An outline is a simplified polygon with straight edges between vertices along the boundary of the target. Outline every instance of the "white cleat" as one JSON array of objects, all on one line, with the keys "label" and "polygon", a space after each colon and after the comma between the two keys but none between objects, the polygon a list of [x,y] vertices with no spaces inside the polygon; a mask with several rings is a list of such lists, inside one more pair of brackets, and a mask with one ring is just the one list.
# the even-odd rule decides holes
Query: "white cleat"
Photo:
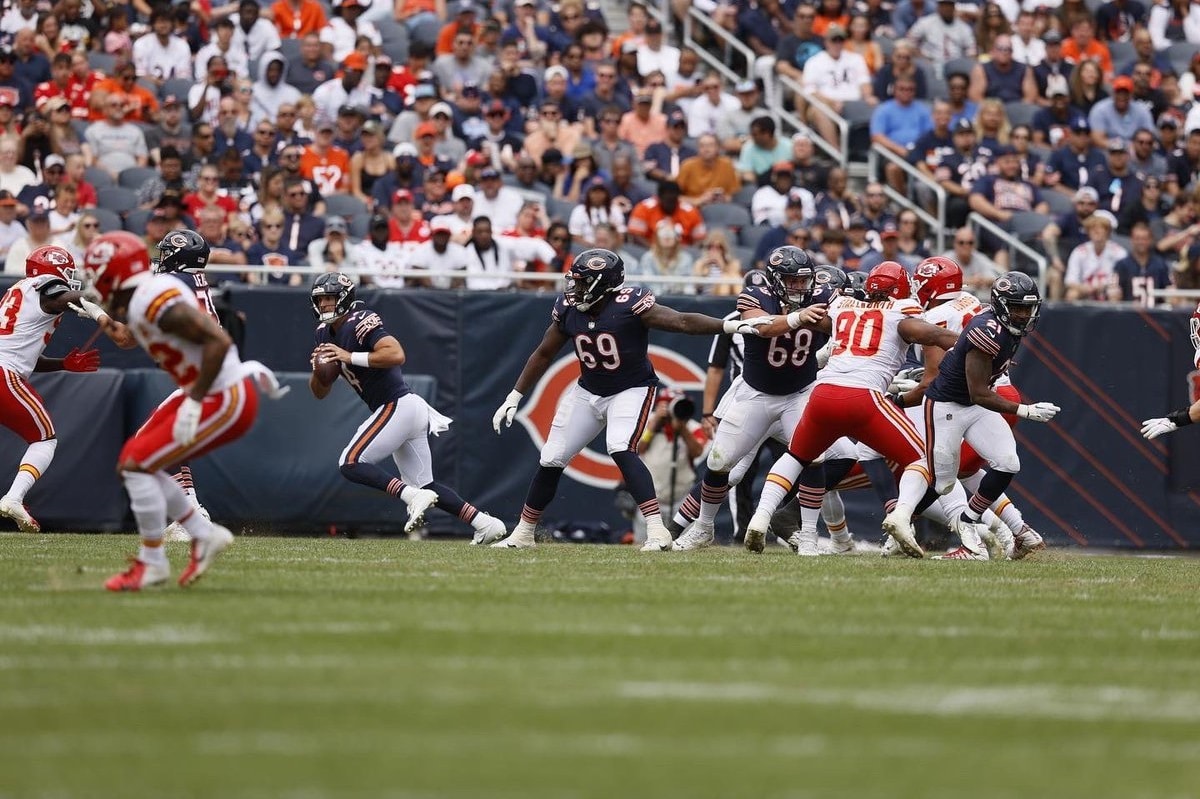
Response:
[{"label": "white cleat", "polygon": [[6,496],[0,499],[0,516],[4,516],[14,520],[21,531],[27,533],[38,533],[41,529],[39,524],[29,513],[22,503],[14,498]]},{"label": "white cleat", "polygon": [[173,522],[164,529],[163,538],[164,542],[188,542],[192,539],[181,523],[177,522]]},{"label": "white cleat", "polygon": [[857,550],[857,546],[852,534],[845,532],[842,536],[834,535],[831,539],[831,552],[838,555],[847,554],[854,554]]},{"label": "white cleat", "polygon": [[507,537],[490,544],[490,548],[511,549],[534,548],[536,544],[533,533],[520,533],[515,530]]},{"label": "white cleat", "polygon": [[640,549],[641,552],[660,552],[671,551],[674,543],[669,537],[665,538],[648,538]]},{"label": "white cleat", "polygon": [[484,527],[475,531],[471,544],[481,546],[490,545],[504,538],[507,534],[507,530],[503,522],[489,514],[481,513],[480,515],[484,520]]},{"label": "white cleat", "polygon": [[221,525],[213,524],[209,535],[205,540],[193,539],[191,549],[191,557],[188,566],[179,579],[179,586],[184,587],[190,586],[203,575],[222,552],[234,543],[234,537],[231,531]]},{"label": "white cleat", "polygon": [[987,551],[987,560],[998,561],[1003,561],[1007,559],[1007,554],[1003,545],[995,534],[990,528],[980,525],[979,528],[979,535]]},{"label": "white cleat", "polygon": [[820,555],[820,551],[818,545],[818,534],[816,530],[805,531],[801,530],[795,533],[786,540],[787,544],[797,556],[804,557],[816,557]]},{"label": "white cleat", "polygon": [[1035,552],[1047,549],[1046,545],[1042,537],[1028,525],[1026,525],[1014,536],[1016,544],[1012,559],[1017,560],[1022,559]]},{"label": "white cleat", "polygon": [[696,550],[712,546],[715,540],[714,526],[696,521],[678,538],[674,541],[671,548],[675,551],[683,551]]},{"label": "white cleat", "polygon": [[438,495],[432,489],[418,489],[412,499],[408,504],[408,518],[403,531],[409,533],[423,524],[425,512],[438,501]]},{"label": "white cleat", "polygon": [[903,557],[904,554],[899,545],[893,537],[885,534],[880,549],[880,553],[882,557]]},{"label": "white cleat", "polygon": [[745,549],[753,553],[762,553],[765,548],[766,535],[770,525],[770,515],[765,513],[761,510],[756,510],[747,527],[744,544]]},{"label": "white cleat", "polygon": [[964,560],[985,561],[989,560],[989,556],[985,553],[974,552],[963,545],[944,554],[934,556],[930,559],[941,560]]},{"label": "white cleat", "polygon": [[882,529],[894,539],[905,555],[914,558],[923,558],[925,553],[916,540],[911,520],[894,511],[886,516],[882,524]]}]

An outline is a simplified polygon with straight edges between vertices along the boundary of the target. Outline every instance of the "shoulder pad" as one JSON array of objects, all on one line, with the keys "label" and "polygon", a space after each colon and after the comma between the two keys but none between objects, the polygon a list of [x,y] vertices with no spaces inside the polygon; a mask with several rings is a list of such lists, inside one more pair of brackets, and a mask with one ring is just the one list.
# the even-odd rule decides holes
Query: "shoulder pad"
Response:
[{"label": "shoulder pad", "polygon": [[52,278],[34,288],[40,294],[47,297],[55,297],[71,290],[69,286],[63,279],[55,277],[50,277]]}]

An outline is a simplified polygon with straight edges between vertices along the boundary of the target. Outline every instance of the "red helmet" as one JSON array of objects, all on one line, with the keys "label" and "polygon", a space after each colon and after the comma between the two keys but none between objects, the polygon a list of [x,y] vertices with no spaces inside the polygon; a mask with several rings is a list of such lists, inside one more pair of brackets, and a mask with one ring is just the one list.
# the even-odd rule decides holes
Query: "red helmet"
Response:
[{"label": "red helmet", "polygon": [[897,299],[907,299],[912,297],[912,285],[908,274],[902,265],[893,261],[884,261],[876,266],[868,273],[864,286],[864,292],[869,302],[881,296]]},{"label": "red helmet", "polygon": [[952,299],[962,291],[963,273],[958,264],[950,258],[942,256],[934,256],[925,259],[918,265],[914,273],[913,280],[916,286],[916,294],[923,307],[927,307],[933,299]]},{"label": "red helmet", "polygon": [[58,277],[66,281],[71,288],[78,290],[79,282],[75,276],[75,262],[70,252],[59,246],[48,245],[40,247],[34,250],[27,256],[25,265],[26,277],[32,277],[46,275]]},{"label": "red helmet", "polygon": [[116,231],[99,235],[88,245],[84,259],[84,268],[88,286],[96,291],[103,302],[107,302],[119,290],[130,287],[130,279],[142,273],[151,274],[151,267],[148,249],[144,242],[135,234],[125,231]]}]

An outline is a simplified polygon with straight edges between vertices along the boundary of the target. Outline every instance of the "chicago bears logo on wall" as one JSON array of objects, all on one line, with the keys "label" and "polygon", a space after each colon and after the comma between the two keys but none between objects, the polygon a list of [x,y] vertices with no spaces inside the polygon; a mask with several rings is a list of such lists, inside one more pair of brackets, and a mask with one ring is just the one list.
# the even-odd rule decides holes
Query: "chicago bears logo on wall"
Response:
[{"label": "chicago bears logo on wall", "polygon": [[[578,359],[573,351],[554,362],[534,389],[528,401],[516,417],[526,430],[539,450],[547,440],[555,412],[564,393],[579,378],[581,371]],[[649,357],[662,384],[683,391],[704,389],[705,372],[689,359],[677,353],[659,346],[649,345]],[[578,481],[597,488],[614,489],[621,481],[620,472],[606,452],[585,448],[566,467],[565,474]]]}]

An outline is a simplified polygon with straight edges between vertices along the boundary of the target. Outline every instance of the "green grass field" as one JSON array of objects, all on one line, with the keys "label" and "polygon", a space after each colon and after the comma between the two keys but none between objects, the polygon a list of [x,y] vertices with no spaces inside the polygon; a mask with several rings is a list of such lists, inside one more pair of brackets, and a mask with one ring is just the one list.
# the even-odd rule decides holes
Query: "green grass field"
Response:
[{"label": "green grass field", "polygon": [[[242,538],[195,588],[109,596],[99,586],[134,548],[133,536],[0,536],[0,797],[223,797],[464,797],[853,797],[1123,799],[1200,796],[1200,560],[1090,557],[1050,552],[1035,560],[1002,564],[892,560],[869,557],[798,559],[780,549],[757,558],[735,549],[646,556],[628,548],[548,545],[533,551],[492,551],[457,543]],[[172,544],[176,574],[183,567],[184,545]]]}]

